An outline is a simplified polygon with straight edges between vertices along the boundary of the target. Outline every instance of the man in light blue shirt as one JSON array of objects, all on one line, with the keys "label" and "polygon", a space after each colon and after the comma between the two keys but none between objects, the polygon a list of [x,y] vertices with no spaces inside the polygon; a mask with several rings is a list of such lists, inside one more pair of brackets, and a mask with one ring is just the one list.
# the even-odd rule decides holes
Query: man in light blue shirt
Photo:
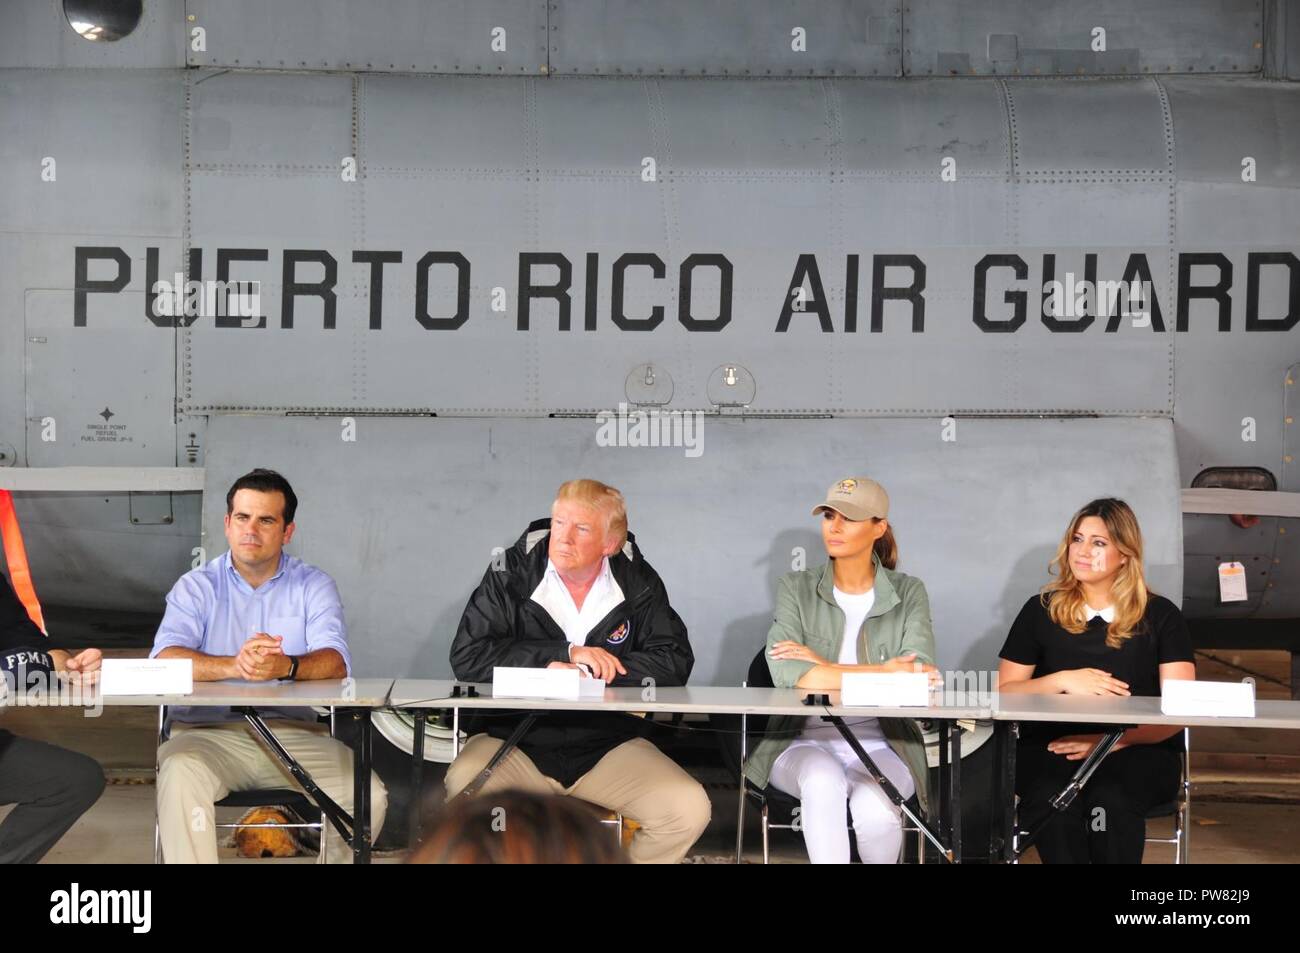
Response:
[{"label": "man in light blue shirt", "polygon": [[[282,551],[294,535],[297,498],[287,480],[275,471],[257,469],[237,480],[228,493],[225,532],[230,551],[182,577],[167,596],[167,608],[150,656],[191,659],[195,681],[238,679],[251,681],[337,679],[350,676],[351,666],[342,607],[334,581],[324,572]],[[159,750],[158,815],[165,862],[217,862],[213,804],[235,790],[299,787],[285,768],[262,746],[239,715],[227,708],[186,707],[173,709],[169,721],[171,737]],[[309,708],[259,709],[279,740],[323,790],[345,810],[352,812],[352,751],[328,735]],[[372,831],[382,830],[387,792],[377,775],[372,775]],[[333,860],[347,861],[352,855],[332,828],[328,853]]]}]

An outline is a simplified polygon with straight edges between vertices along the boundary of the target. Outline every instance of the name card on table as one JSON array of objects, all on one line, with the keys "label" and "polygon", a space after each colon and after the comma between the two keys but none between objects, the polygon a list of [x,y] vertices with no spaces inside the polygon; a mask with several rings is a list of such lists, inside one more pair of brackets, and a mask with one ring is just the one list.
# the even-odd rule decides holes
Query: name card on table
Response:
[{"label": "name card on table", "polygon": [[604,697],[605,680],[585,677],[576,669],[561,669],[518,667],[494,667],[493,672],[493,698],[534,698],[573,700]]},{"label": "name card on table", "polygon": [[1225,682],[1182,680],[1165,680],[1161,686],[1161,712],[1166,715],[1181,716],[1255,717],[1255,696],[1254,685],[1248,682]]},{"label": "name card on table", "polygon": [[841,694],[841,704],[845,706],[882,707],[927,706],[929,702],[929,675],[925,672],[849,672],[842,675]]},{"label": "name card on table", "polygon": [[188,695],[193,693],[193,663],[191,659],[104,659],[100,676],[100,693],[105,696],[140,695]]}]

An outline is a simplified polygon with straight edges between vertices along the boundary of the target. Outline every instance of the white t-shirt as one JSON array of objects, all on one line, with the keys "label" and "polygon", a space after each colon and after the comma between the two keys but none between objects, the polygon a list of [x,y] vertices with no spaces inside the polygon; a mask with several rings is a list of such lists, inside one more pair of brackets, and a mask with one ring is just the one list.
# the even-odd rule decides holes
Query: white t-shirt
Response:
[{"label": "white t-shirt", "polygon": [[[844,665],[859,665],[857,650],[858,635],[867,616],[874,604],[874,588],[862,594],[845,593],[836,587],[832,590],[834,599],[845,614],[845,627],[839,655],[835,662]],[[828,723],[810,719],[794,744],[808,740],[837,749],[838,753],[851,752],[851,748],[834,726]],[[855,716],[845,720],[866,751],[877,750],[888,747],[876,718]]]}]

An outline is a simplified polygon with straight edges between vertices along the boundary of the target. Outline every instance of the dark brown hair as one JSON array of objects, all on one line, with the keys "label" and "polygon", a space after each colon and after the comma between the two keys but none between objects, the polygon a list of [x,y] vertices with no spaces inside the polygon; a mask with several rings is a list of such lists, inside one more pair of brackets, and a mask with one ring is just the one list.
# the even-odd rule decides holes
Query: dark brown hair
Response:
[{"label": "dark brown hair", "polygon": [[[889,523],[881,537],[874,542],[873,551],[885,568],[892,570],[896,569],[898,560],[898,549],[892,528],[892,523]],[[881,519],[873,517],[873,522],[878,523]]]},{"label": "dark brown hair", "polygon": [[259,468],[253,470],[236,480],[229,490],[226,498],[228,515],[233,513],[233,501],[237,492],[244,489],[267,493],[278,492],[282,494],[284,499],[283,519],[286,525],[293,523],[298,505],[298,499],[287,479],[274,470]]},{"label": "dark brown hair", "polygon": [[590,807],[569,797],[537,794],[520,790],[508,790],[452,800],[433,820],[430,831],[408,862],[428,864],[593,864],[624,863],[626,859],[613,831],[599,822]]}]

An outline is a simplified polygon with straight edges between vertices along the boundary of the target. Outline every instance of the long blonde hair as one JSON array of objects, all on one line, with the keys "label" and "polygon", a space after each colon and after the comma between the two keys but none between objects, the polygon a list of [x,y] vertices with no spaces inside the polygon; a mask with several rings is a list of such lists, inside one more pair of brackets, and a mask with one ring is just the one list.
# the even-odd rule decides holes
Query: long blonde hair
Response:
[{"label": "long blonde hair", "polygon": [[1089,502],[1073,516],[1049,566],[1049,573],[1056,577],[1042,587],[1040,598],[1054,623],[1072,634],[1082,633],[1088,624],[1083,611],[1085,602],[1081,583],[1073,572],[1069,557],[1070,544],[1082,520],[1088,517],[1097,517],[1104,522],[1111,542],[1127,560],[1120,568],[1113,581],[1111,593],[1115,612],[1113,621],[1108,624],[1106,646],[1117,649],[1135,633],[1142,621],[1151,592],[1146,585],[1143,567],[1143,540],[1138,522],[1131,508],[1122,499],[1104,498]]}]

